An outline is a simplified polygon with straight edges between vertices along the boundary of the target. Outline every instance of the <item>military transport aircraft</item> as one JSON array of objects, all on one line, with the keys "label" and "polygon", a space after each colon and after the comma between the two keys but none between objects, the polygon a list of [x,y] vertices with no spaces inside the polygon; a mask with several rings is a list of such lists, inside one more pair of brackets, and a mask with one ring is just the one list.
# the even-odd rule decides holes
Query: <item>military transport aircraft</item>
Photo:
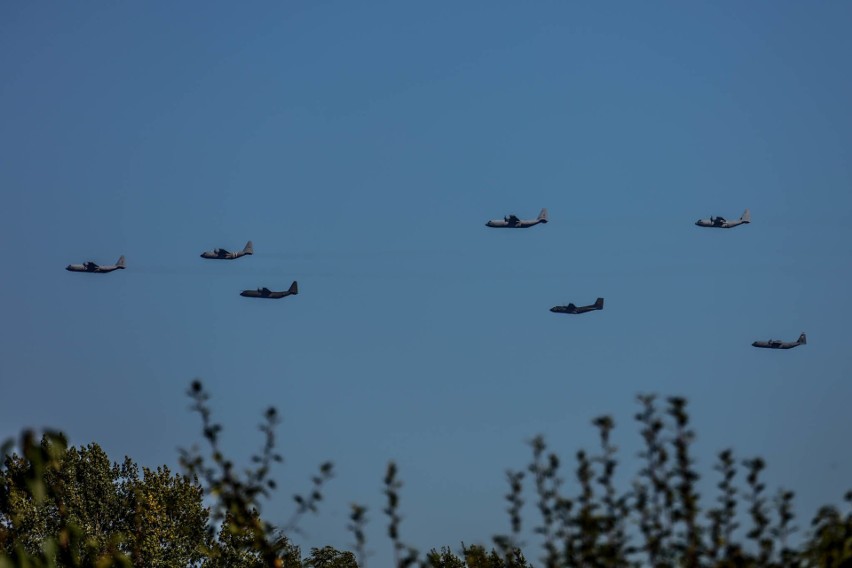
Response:
[{"label": "military transport aircraft", "polygon": [[548,216],[547,209],[543,208],[537,218],[533,220],[521,220],[515,215],[510,215],[506,216],[501,220],[489,220],[486,224],[486,226],[496,228],[528,228],[541,223],[548,223]]},{"label": "military transport aircraft", "polygon": [[66,270],[76,272],[101,273],[108,273],[118,269],[126,269],[125,257],[122,254],[115,265],[109,265],[101,266],[91,261],[86,262],[82,264],[70,264],[66,266]]},{"label": "military transport aircraft", "polygon": [[253,255],[253,248],[252,241],[248,241],[244,248],[240,251],[234,252],[232,253],[225,249],[221,249],[217,248],[212,251],[207,251],[201,254],[201,258],[210,259],[225,259],[230,260],[239,258],[246,255]]},{"label": "military transport aircraft", "polygon": [[256,290],[245,290],[240,293],[241,296],[246,297],[255,298],[278,299],[288,296],[298,294],[298,288],[297,281],[293,281],[290,287],[287,291],[272,291],[267,288],[259,288]]},{"label": "military transport aircraft", "polygon": [[746,224],[750,223],[750,214],[749,209],[746,209],[742,216],[738,220],[732,221],[728,221],[722,217],[712,217],[709,219],[700,219],[694,224],[701,227],[718,228],[732,228],[742,224]]},{"label": "military transport aircraft", "polygon": [[598,298],[594,304],[585,306],[577,306],[573,303],[563,306],[555,306],[550,309],[550,311],[555,313],[578,314],[585,313],[591,311],[602,310],[604,306],[604,298]]},{"label": "military transport aircraft", "polygon": [[806,335],[803,331],[796,342],[785,342],[778,340],[771,339],[768,341],[756,341],[752,343],[752,346],[760,348],[783,349],[790,349],[807,343]]}]

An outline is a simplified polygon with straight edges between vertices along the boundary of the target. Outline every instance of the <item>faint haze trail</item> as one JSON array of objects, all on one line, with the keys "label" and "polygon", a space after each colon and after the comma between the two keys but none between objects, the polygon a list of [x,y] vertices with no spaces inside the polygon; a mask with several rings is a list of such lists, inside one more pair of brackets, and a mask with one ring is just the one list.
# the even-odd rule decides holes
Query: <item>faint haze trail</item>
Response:
[{"label": "faint haze trail", "polygon": [[327,250],[320,251],[266,252],[255,252],[253,256],[261,258],[266,258],[288,260],[298,260],[348,259],[363,258],[404,257],[423,257],[441,255],[459,255],[464,253],[458,249],[450,250],[416,250],[390,249],[386,250],[337,251]]},{"label": "faint haze trail", "polygon": [[201,275],[203,271],[202,267],[180,266],[169,266],[159,265],[147,266],[144,265],[140,266],[132,266],[132,274],[153,275]]},{"label": "faint haze trail", "polygon": [[[198,276],[204,278],[246,277],[331,278],[388,278],[393,279],[416,278],[435,279],[437,269],[444,276],[469,280],[527,280],[535,278],[559,278],[592,277],[607,279],[621,279],[626,275],[653,274],[678,274],[688,271],[699,273],[707,268],[707,263],[697,258],[675,262],[666,259],[659,262],[644,262],[640,265],[616,266],[632,255],[621,253],[613,255],[612,267],[601,269],[589,269],[577,264],[563,267],[556,266],[528,267],[521,271],[504,270],[490,266],[502,260],[497,254],[477,255],[463,251],[453,251],[447,254],[436,251],[386,251],[355,253],[323,251],[325,252],[263,253],[267,259],[289,260],[297,263],[277,266],[260,265],[249,260],[213,261],[175,265],[153,264],[129,264],[125,274],[113,278],[128,278],[134,275],[157,276]],[[835,262],[828,262],[826,258],[812,257],[800,262],[794,262],[786,259],[775,262],[765,260],[724,264],[726,270],[766,273],[781,271],[788,273],[818,273],[825,274],[844,273],[845,267]],[[375,265],[371,268],[347,265],[331,266],[328,261],[358,261],[395,257],[416,261],[431,257],[450,257],[476,256],[481,264],[467,267],[445,266],[439,261],[411,267],[401,263]],[[231,267],[232,263],[239,263],[240,267]],[[217,261],[218,266],[206,266]],[[313,266],[302,266],[303,261]]]}]

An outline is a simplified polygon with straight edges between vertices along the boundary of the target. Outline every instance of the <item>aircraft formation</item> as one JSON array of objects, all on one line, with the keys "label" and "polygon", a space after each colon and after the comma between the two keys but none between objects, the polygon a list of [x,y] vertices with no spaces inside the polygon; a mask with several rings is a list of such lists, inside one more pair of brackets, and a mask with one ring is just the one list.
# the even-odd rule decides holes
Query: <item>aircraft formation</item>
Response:
[{"label": "aircraft formation", "polygon": [[[500,219],[493,219],[486,222],[486,226],[492,228],[506,228],[521,229],[530,228],[536,225],[548,223],[548,211],[544,207],[535,219],[523,220],[513,214],[507,215]],[[249,298],[272,299],[279,299],[298,294],[298,283],[294,280],[288,290],[276,291],[263,287],[253,290],[247,289],[240,292],[240,296]],[[65,269],[72,272],[107,273],[126,268],[125,258],[122,254],[115,265],[99,265],[91,261],[80,264],[69,264]],[[254,254],[253,241],[248,241],[242,250],[234,252],[219,248],[201,253],[200,258],[212,260],[233,260]],[[719,228],[728,229],[751,222],[750,212],[747,208],[739,219],[728,222],[725,218],[712,216],[708,219],[700,219],[695,222],[696,226],[707,228]],[[604,298],[600,297],[592,305],[578,306],[573,303],[551,307],[550,311],[554,313],[576,315],[604,309]],[[808,343],[804,331],[795,342],[788,342],[772,339],[765,341],[753,341],[752,346],[757,348],[780,349],[790,349]]]},{"label": "aircraft formation", "polygon": [[[508,215],[503,218],[486,222],[486,227],[499,228],[528,228],[540,224],[546,224],[548,220],[547,208],[543,208],[536,219],[528,220],[522,220],[513,214]],[[728,229],[751,222],[750,212],[747,208],[739,219],[730,221],[720,216],[716,217],[712,216],[708,219],[700,219],[695,222],[696,226],[708,228],[719,228]],[[594,304],[583,306],[577,306],[573,303],[555,306],[549,309],[553,313],[578,315],[594,311],[604,310],[604,298],[598,297]],[[787,342],[771,339],[767,341],[753,341],[752,346],[759,348],[782,349],[790,349],[807,343],[804,331],[796,342]]]},{"label": "aircraft formation", "polygon": [[[278,299],[298,294],[298,283],[294,280],[287,291],[273,291],[265,287],[258,288],[254,290],[243,290],[239,295],[243,297],[271,299]],[[204,259],[221,260],[234,260],[254,253],[252,241],[248,241],[242,250],[233,252],[220,248],[204,252],[199,256]],[[126,269],[125,255],[121,255],[116,265],[100,266],[91,261],[80,264],[67,265],[66,270],[75,272],[106,273],[119,269]]]}]

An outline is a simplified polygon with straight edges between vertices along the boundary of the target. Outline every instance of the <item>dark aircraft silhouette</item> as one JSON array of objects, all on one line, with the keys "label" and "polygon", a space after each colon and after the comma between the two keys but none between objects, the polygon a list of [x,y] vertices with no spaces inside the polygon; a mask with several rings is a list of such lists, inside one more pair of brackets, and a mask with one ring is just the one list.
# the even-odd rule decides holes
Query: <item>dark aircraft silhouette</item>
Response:
[{"label": "dark aircraft silhouette", "polygon": [[244,290],[239,294],[244,297],[254,298],[277,299],[283,298],[292,295],[298,294],[298,288],[297,281],[293,281],[290,287],[287,291],[272,291],[265,287],[254,290]]},{"label": "dark aircraft silhouette", "polygon": [[756,341],[752,343],[752,346],[760,348],[783,349],[790,349],[807,343],[806,335],[803,331],[796,342],[785,342],[778,340],[771,339],[768,341]]},{"label": "dark aircraft silhouette", "polygon": [[528,228],[541,223],[548,223],[548,214],[546,208],[541,210],[541,211],[537,218],[532,220],[521,220],[515,215],[510,215],[506,216],[501,220],[491,220],[486,223],[486,226],[494,228]]},{"label": "dark aircraft silhouette", "polygon": [[592,311],[602,310],[604,306],[604,298],[598,298],[594,304],[585,306],[577,306],[570,302],[567,306],[555,306],[550,309],[551,312],[557,313],[576,314],[580,314]]},{"label": "dark aircraft silhouette", "polygon": [[126,269],[125,258],[122,254],[115,265],[110,265],[100,266],[92,261],[88,261],[82,264],[70,264],[66,266],[66,270],[76,272],[99,273],[108,273],[120,269]]},{"label": "dark aircraft silhouette", "polygon": [[732,228],[742,224],[746,224],[750,223],[750,213],[747,208],[739,220],[729,221],[722,217],[712,217],[709,219],[700,219],[694,224],[701,227],[718,228]]},{"label": "dark aircraft silhouette", "polygon": [[248,241],[243,250],[232,253],[225,249],[215,249],[212,251],[207,251],[201,254],[201,258],[210,259],[222,259],[231,260],[239,258],[246,255],[253,255],[253,248],[252,241]]}]

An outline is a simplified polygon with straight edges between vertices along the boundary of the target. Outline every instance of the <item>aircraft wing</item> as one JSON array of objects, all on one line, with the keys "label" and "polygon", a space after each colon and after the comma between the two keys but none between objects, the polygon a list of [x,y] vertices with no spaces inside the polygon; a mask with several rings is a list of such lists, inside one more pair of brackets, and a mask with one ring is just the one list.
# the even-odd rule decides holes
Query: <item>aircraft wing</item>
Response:
[{"label": "aircraft wing", "polygon": [[510,215],[507,217],[507,221],[511,223],[517,223],[521,220],[515,215]]},{"label": "aircraft wing", "polygon": [[93,270],[99,268],[99,267],[100,266],[93,262],[89,261],[85,263],[84,264],[85,268],[89,270]]},{"label": "aircraft wing", "polygon": [[272,291],[265,287],[264,286],[261,290],[262,293],[267,294],[272,293],[270,292]]},{"label": "aircraft wing", "polygon": [[572,303],[569,303],[567,307],[570,310],[576,310],[576,306]]},{"label": "aircraft wing", "polygon": [[218,255],[223,256],[229,255],[231,254],[228,250],[224,249],[217,249],[216,251]]}]

